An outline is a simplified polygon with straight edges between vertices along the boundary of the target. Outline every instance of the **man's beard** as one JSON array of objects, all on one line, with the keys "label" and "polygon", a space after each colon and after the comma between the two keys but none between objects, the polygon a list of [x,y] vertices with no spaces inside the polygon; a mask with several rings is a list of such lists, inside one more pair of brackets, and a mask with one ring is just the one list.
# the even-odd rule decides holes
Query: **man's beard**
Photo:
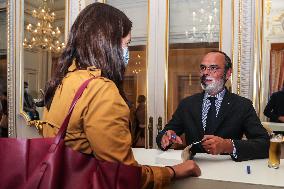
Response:
[{"label": "man's beard", "polygon": [[[221,91],[224,88],[225,80],[223,76],[220,80],[212,78],[208,76],[203,75],[201,78],[201,86],[203,90],[209,94],[216,94]],[[205,82],[206,79],[212,80],[211,83],[207,84]]]}]

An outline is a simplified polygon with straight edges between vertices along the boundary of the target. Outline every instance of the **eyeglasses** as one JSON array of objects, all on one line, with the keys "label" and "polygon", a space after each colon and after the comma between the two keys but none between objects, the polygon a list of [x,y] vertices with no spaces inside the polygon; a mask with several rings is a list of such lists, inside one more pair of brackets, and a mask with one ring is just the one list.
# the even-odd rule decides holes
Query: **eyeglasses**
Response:
[{"label": "eyeglasses", "polygon": [[200,72],[202,73],[206,71],[207,69],[209,72],[210,73],[216,73],[219,69],[223,69],[218,66],[216,65],[211,65],[207,67],[208,66],[200,65]]}]

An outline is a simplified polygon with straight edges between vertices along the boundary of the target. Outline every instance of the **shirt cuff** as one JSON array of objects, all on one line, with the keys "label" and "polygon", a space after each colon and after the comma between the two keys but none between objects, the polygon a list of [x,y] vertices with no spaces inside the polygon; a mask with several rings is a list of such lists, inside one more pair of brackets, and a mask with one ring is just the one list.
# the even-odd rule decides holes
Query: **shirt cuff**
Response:
[{"label": "shirt cuff", "polygon": [[167,130],[161,130],[159,133],[159,134],[164,135],[165,134]]},{"label": "shirt cuff", "polygon": [[237,159],[237,153],[235,145],[233,140],[230,139],[232,143],[233,147],[233,152],[230,154],[233,159]]}]

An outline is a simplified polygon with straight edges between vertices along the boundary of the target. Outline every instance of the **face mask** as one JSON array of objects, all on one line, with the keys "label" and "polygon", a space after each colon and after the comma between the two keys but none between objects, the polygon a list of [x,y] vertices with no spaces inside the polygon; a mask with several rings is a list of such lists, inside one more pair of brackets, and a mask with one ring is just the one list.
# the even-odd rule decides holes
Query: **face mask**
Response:
[{"label": "face mask", "polygon": [[123,51],[123,59],[126,67],[128,65],[129,57],[129,52],[128,47],[122,47]]}]

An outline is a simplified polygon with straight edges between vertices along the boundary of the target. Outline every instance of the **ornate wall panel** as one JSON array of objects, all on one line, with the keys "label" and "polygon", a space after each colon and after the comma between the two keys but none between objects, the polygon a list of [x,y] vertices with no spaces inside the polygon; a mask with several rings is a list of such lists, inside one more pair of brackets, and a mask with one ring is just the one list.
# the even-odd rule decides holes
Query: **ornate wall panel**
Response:
[{"label": "ornate wall panel", "polygon": [[7,49],[7,62],[8,60],[7,69],[7,85],[8,91],[7,89],[8,105],[8,111],[9,119],[8,117],[9,124],[9,128],[8,133],[9,137],[16,137],[16,114],[17,104],[18,104],[15,98],[16,94],[16,89],[15,91],[16,85],[16,62],[19,61],[15,56],[18,52],[17,53],[17,48],[15,48],[16,42],[17,41],[15,33],[16,33],[16,26],[19,22],[18,21],[15,17],[20,7],[20,3],[16,4],[15,0],[8,0],[7,3],[7,16],[8,14],[7,22],[8,26],[7,27],[7,40],[8,44]]},{"label": "ornate wall panel", "polygon": [[262,28],[263,24],[262,17],[263,19],[263,13],[262,0],[256,0],[255,3],[255,11],[254,18],[255,22],[254,26],[254,57],[253,78],[252,91],[253,95],[252,100],[257,113],[261,116],[261,112],[260,105],[262,101],[260,96],[261,92],[261,86],[263,82],[262,71],[262,66],[263,62],[262,53],[263,55],[262,46],[263,42],[262,38],[263,32]]},{"label": "ornate wall panel", "polygon": [[84,8],[85,4],[85,1],[83,0],[70,0],[70,4],[68,5],[69,7],[69,16],[68,14],[69,19],[67,34],[70,29],[77,16],[82,9],[82,5]]},{"label": "ornate wall panel", "polygon": [[234,50],[233,65],[234,63],[233,72],[233,80],[234,84],[233,91],[234,92],[244,97],[252,99],[252,94],[251,90],[253,75],[252,77],[253,59],[253,46],[254,42],[253,31],[253,15],[254,9],[253,11],[254,4],[252,0],[233,0],[235,16],[234,14],[234,27],[235,28],[234,35]]},{"label": "ornate wall panel", "polygon": [[233,92],[250,99],[253,100],[253,96],[254,76],[254,53],[255,47],[254,49],[255,39],[255,7],[256,5],[255,0],[233,0],[234,17],[234,21],[233,25],[234,29],[233,46]]},{"label": "ornate wall panel", "polygon": [[241,37],[242,44],[241,53],[241,59],[240,74],[241,72],[240,79],[240,95],[250,99],[252,98],[252,94],[251,90],[252,86],[252,82],[253,54],[253,50],[252,46],[254,42],[252,27],[254,25],[253,20],[252,14],[253,8],[253,1],[249,0],[243,0],[242,3],[242,13],[240,16],[242,17],[242,21],[240,29],[242,34]]}]

